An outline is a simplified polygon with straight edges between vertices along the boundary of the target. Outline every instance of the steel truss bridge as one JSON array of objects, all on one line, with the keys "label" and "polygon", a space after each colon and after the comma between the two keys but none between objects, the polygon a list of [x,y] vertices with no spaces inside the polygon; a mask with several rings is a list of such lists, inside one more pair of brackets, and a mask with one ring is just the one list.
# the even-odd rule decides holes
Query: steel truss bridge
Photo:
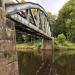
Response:
[{"label": "steel truss bridge", "polygon": [[[0,7],[2,7],[4,14],[5,12],[5,17],[12,20],[13,22],[14,20],[16,30],[18,30],[22,32],[27,32],[29,34],[34,35],[45,38],[43,40],[44,48],[46,48],[46,50],[52,47],[50,47],[50,46],[52,38],[51,35],[50,26],[46,11],[45,10],[43,7],[38,4],[30,2],[22,3],[5,3],[4,0],[0,0]],[[42,63],[36,72],[36,75],[40,75],[43,70],[44,74],[42,75],[52,75],[50,74],[51,72],[51,66],[53,66],[49,64],[53,64],[52,63],[49,59],[49,61],[43,61]],[[13,41],[13,45],[11,44],[10,43],[11,47],[12,49],[15,44],[14,42],[17,40],[11,40]],[[11,48],[9,46],[8,49],[10,51],[9,49]],[[9,43],[8,40],[7,42]],[[7,48],[7,45],[6,46]],[[49,51],[48,52],[49,54]]]},{"label": "steel truss bridge", "polygon": [[5,4],[5,10],[7,18],[8,18],[18,23],[18,25],[15,24],[17,30],[28,32],[30,34],[32,34],[37,35],[42,37],[51,39],[51,35],[50,26],[48,19],[47,14],[44,8],[38,4],[33,3],[29,2],[25,2],[27,3],[19,3],[13,4],[15,3],[9,4]]}]

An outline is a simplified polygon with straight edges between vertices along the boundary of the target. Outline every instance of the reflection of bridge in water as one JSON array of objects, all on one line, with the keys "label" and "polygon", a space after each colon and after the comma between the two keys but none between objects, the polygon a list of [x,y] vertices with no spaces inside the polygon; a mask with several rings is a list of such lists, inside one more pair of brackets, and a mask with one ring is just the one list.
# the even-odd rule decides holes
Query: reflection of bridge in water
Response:
[{"label": "reflection of bridge in water", "polygon": [[[5,1],[4,0],[0,0],[0,57],[1,55],[0,60],[1,63],[0,64],[1,65],[0,70],[1,75],[18,75],[17,64],[17,60],[15,48],[15,43],[16,45],[15,40],[16,42],[15,37],[15,29],[22,32],[25,32],[31,35],[35,35],[41,37],[42,37],[43,41],[42,39],[42,49],[40,50],[45,50],[45,49],[47,50],[42,53],[44,53],[43,55],[48,51],[49,56],[51,57],[52,52],[50,51],[50,55],[49,52],[50,49],[51,51],[52,46],[51,45],[52,40],[51,42],[52,39],[51,34],[50,27],[46,11],[45,12],[44,8],[37,4],[29,2],[25,3],[18,3],[14,4],[10,3],[12,4],[5,3]],[[51,67],[50,63],[51,63],[50,59],[46,61],[45,59],[44,63],[41,63],[42,67],[39,67],[38,70],[36,70],[37,75],[41,74],[39,73],[46,70],[45,69],[43,70],[42,69],[44,67],[47,67],[46,68],[48,72],[45,72],[47,74],[42,74],[44,75],[49,75],[50,71],[50,65]],[[8,67],[8,71],[7,69]],[[40,71],[40,70],[42,70],[42,71]]]}]

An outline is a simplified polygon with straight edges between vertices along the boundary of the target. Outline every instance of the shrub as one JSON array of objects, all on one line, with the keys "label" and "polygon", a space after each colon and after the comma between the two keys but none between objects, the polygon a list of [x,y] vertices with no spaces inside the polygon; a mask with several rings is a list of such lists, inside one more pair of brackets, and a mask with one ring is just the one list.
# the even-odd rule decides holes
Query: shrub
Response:
[{"label": "shrub", "polygon": [[64,34],[59,34],[57,38],[57,41],[62,44],[64,44],[64,43],[66,40],[66,38]]}]

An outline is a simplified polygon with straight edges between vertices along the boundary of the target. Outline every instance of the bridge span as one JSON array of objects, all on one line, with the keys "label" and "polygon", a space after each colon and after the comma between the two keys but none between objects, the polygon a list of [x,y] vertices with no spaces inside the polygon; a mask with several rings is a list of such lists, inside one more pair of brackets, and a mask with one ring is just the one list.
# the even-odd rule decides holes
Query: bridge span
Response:
[{"label": "bridge span", "polygon": [[16,22],[20,23],[20,26],[17,25],[16,28],[22,30],[26,30],[30,33],[33,33],[39,35],[37,36],[41,36],[51,39],[51,35],[50,26],[48,19],[47,14],[43,7],[38,4],[33,3],[29,2],[25,3],[21,3],[13,4],[6,4],[5,7],[6,14],[7,18],[9,18],[15,21]]}]

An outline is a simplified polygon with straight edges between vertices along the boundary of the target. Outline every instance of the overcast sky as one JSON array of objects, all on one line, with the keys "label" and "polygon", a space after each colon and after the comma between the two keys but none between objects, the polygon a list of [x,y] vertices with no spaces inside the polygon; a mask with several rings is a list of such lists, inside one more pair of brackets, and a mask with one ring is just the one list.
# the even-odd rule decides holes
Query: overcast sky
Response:
[{"label": "overcast sky", "polygon": [[[57,15],[59,11],[68,0],[26,0],[24,1],[30,2],[34,2],[39,4],[44,7],[45,10],[49,12],[52,12],[52,14]],[[17,0],[11,0],[15,2]],[[20,1],[22,0],[18,0]]]},{"label": "overcast sky", "polygon": [[62,7],[68,0],[26,0],[26,1],[38,3],[44,7],[46,11],[53,12],[51,13],[57,15],[58,13],[58,12]]}]

